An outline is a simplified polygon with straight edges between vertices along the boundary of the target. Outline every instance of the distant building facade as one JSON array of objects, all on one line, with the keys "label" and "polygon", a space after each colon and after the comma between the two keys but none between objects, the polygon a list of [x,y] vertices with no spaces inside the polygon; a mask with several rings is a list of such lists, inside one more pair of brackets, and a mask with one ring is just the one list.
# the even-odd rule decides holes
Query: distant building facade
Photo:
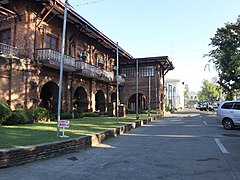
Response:
[{"label": "distant building facade", "polygon": [[190,91],[188,94],[188,99],[191,101],[197,101],[198,100],[198,96],[196,92]]},{"label": "distant building facade", "polygon": [[176,108],[177,109],[183,109],[184,107],[184,86],[185,88],[184,82],[178,79],[174,79],[166,78],[165,81],[165,97],[166,107],[168,107],[168,109]]},{"label": "distant building facade", "polygon": [[126,104],[128,109],[135,110],[136,108],[136,97],[137,80],[136,78],[137,74],[136,67],[138,62],[138,108],[144,110],[149,109],[153,109],[160,110],[164,111],[165,104],[164,99],[164,79],[165,75],[169,70],[173,70],[174,66],[167,56],[161,56],[157,57],[151,57],[134,59],[130,61],[123,60],[120,64],[121,73],[126,79],[125,84],[121,90],[121,99],[124,104]]}]

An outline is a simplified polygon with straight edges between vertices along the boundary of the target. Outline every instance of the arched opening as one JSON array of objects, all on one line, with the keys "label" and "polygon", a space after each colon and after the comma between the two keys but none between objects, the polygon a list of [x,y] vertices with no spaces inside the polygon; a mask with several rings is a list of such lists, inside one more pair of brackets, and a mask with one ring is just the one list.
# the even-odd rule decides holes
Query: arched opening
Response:
[{"label": "arched opening", "polygon": [[41,90],[40,96],[41,102],[40,101],[40,106],[45,108],[49,110],[52,113],[57,113],[58,107],[58,92],[59,88],[57,84],[51,81],[44,84],[44,85]]},{"label": "arched opening", "polygon": [[83,87],[78,87],[75,91],[74,96],[74,100],[73,98],[74,103],[73,103],[75,108],[79,108],[87,112],[88,110],[88,104],[87,93]]},{"label": "arched opening", "polygon": [[102,90],[98,90],[95,96],[96,106],[96,110],[100,110],[101,112],[105,112],[105,98],[104,94]]},{"label": "arched opening", "polygon": [[[143,110],[147,109],[147,99],[145,95],[140,93],[138,95],[138,108],[139,110]],[[136,109],[136,93],[134,94],[129,98],[128,103],[128,109],[133,110],[135,111]]]}]

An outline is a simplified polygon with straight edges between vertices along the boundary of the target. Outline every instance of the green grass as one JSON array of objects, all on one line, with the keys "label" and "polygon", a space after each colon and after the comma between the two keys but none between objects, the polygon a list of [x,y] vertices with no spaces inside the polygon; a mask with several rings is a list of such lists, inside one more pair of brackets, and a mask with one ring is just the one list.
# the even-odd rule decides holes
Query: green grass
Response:
[{"label": "green grass", "polygon": [[[63,140],[71,138],[74,138],[86,135],[86,134],[90,134],[109,129],[126,124],[131,122],[135,122],[136,119],[134,113],[124,118],[120,117],[119,119],[119,123],[116,122],[116,118],[110,117],[98,117],[90,118],[92,117],[78,119],[74,119],[70,120],[70,125],[69,129],[65,129],[65,135],[69,136],[69,138],[57,138],[56,132],[57,130],[56,126],[57,122],[49,122],[29,124],[25,125],[9,126],[0,126],[0,132],[1,136],[0,141],[0,149],[13,148],[44,143],[49,142]],[[140,114],[138,119],[144,119],[148,117],[147,114]]]}]

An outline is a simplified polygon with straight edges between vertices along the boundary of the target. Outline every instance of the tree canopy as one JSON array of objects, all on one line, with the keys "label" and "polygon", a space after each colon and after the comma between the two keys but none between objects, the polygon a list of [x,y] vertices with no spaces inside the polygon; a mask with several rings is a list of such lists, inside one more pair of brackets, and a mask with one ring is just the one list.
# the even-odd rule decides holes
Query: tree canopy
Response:
[{"label": "tree canopy", "polygon": [[240,15],[237,20],[237,22],[233,23],[226,23],[224,27],[220,28],[217,29],[215,36],[212,39],[211,37],[211,41],[210,45],[211,45],[213,49],[209,52],[208,56],[211,57],[210,61],[212,61],[215,65],[216,70],[218,71],[219,77],[219,83],[227,95],[228,99],[232,99],[234,94],[240,87]]},{"label": "tree canopy", "polygon": [[203,85],[200,87],[202,88],[201,91],[198,92],[198,98],[200,101],[207,100],[213,100],[213,101],[219,98],[219,88],[216,84],[212,83],[207,80],[203,80]]}]

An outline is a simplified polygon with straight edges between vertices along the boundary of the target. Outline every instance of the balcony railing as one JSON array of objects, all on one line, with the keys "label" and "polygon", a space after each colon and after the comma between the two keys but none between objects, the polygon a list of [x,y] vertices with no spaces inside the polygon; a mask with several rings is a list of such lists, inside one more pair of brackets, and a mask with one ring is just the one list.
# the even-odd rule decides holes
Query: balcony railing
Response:
[{"label": "balcony railing", "polygon": [[[125,78],[123,76],[119,75],[118,78],[118,82],[121,84],[125,84]],[[115,82],[117,79],[116,74],[115,76]]]},{"label": "balcony railing", "polygon": [[[61,59],[61,53],[58,52],[50,49],[38,49],[37,52],[37,58],[40,62],[47,61],[54,61],[59,63],[60,65]],[[65,55],[64,56],[64,63],[63,61],[64,65],[66,65],[71,66],[75,68],[75,58]]]},{"label": "balcony railing", "polygon": [[102,73],[103,77],[107,78],[109,81],[113,81],[114,79],[114,73],[112,72],[108,72],[110,71],[103,70]]},{"label": "balcony railing", "polygon": [[3,44],[5,43],[0,43],[0,56],[3,56],[7,58],[19,58],[19,48],[11,46],[12,45]]},{"label": "balcony railing", "polygon": [[82,61],[76,61],[76,70],[79,71],[80,71],[84,74],[90,73],[89,75],[94,77],[95,76],[99,75],[98,74],[98,68],[95,66],[89,64]]}]

